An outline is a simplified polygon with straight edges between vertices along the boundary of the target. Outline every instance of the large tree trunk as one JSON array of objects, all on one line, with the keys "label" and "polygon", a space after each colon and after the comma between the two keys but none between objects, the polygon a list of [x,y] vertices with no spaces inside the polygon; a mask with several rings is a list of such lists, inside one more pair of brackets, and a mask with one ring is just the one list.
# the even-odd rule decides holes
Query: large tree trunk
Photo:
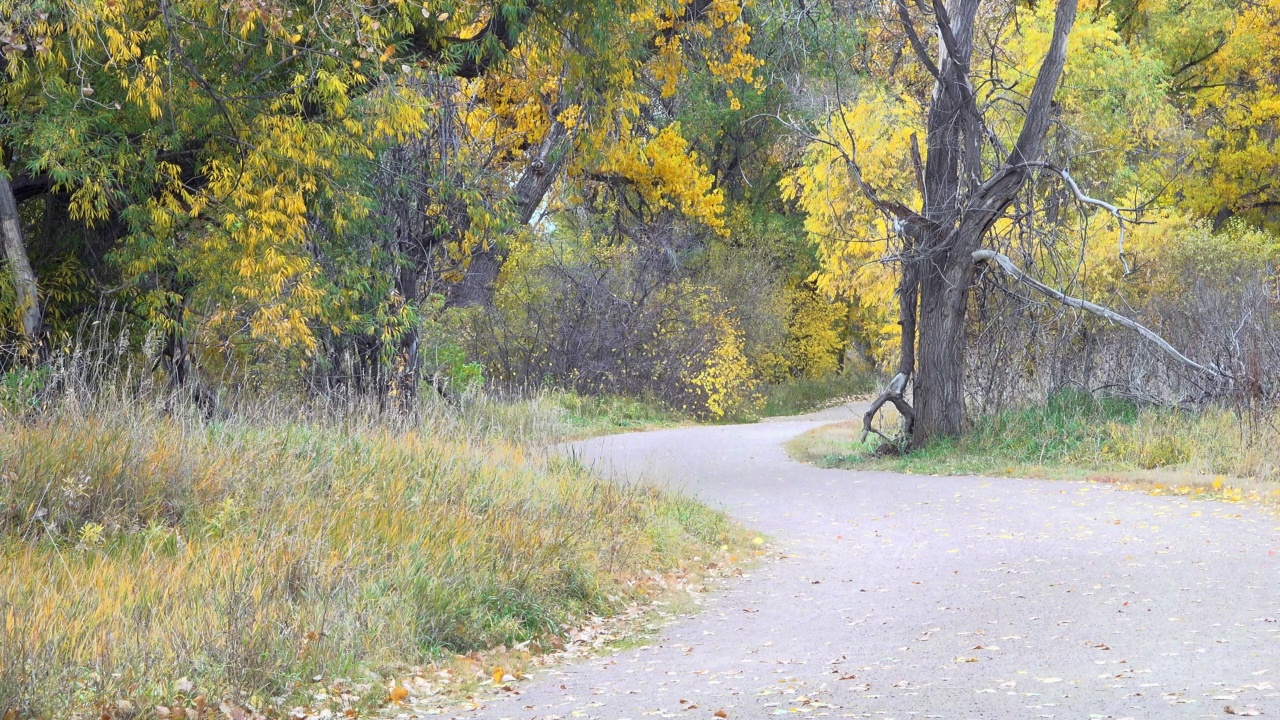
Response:
[{"label": "large tree trunk", "polygon": [[0,232],[3,236],[4,250],[16,296],[23,336],[33,349],[41,347],[42,313],[35,274],[30,264],[22,234],[21,221],[14,192],[8,179],[0,172]]},{"label": "large tree trunk", "polygon": [[956,306],[956,293],[947,292],[945,272],[936,263],[927,263],[920,287],[921,303],[919,321],[918,371],[913,394],[917,416],[913,444],[920,445],[937,436],[958,434],[962,430],[964,419],[964,330],[965,308],[963,301]]},{"label": "large tree trunk", "polygon": [[1023,126],[1007,157],[984,180],[981,147],[989,138],[968,77],[979,0],[933,0],[934,13],[939,22],[938,63],[927,57],[907,14],[905,0],[900,4],[902,21],[917,53],[936,81],[927,121],[928,154],[922,180],[923,207],[918,214],[890,206],[914,240],[904,270],[914,262],[919,284],[919,314],[916,353],[918,369],[912,395],[916,405],[912,444],[917,447],[936,437],[958,435],[964,429],[966,313],[969,292],[974,276],[973,253],[979,249],[990,226],[1001,216],[1025,183],[1031,168],[1039,162],[1051,120],[1050,107],[1066,61],[1066,45],[1076,15],[1076,0],[1058,0],[1052,39],[1029,97]]}]

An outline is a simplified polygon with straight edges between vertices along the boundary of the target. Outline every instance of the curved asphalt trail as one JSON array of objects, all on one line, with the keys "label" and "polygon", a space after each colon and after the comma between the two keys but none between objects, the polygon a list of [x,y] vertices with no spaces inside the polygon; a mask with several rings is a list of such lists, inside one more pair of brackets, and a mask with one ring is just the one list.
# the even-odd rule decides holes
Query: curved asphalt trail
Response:
[{"label": "curved asphalt trail", "polygon": [[844,408],[795,419],[740,426],[697,427],[605,437],[578,444],[578,452],[604,470],[684,489],[771,537],[783,558],[762,562],[745,579],[728,581],[705,597],[702,612],[661,630],[649,645],[557,669],[543,669],[533,681],[461,718],[711,718],[720,709],[730,718],[765,718],[797,711],[810,716],[889,718],[1225,718],[1224,706],[1280,717],[1280,517],[1255,507],[1145,495],[1090,483],[961,477],[937,477],[820,469],[789,460],[780,443],[820,424],[851,417]]}]

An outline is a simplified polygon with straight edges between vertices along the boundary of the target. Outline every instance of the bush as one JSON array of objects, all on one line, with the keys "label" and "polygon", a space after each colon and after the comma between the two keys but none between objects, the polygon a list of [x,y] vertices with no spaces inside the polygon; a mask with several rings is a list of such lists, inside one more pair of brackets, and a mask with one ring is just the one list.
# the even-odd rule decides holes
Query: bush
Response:
[{"label": "bush", "polygon": [[[651,236],[646,244],[621,244],[595,240],[586,231],[565,227],[552,239],[539,238],[511,249],[492,308],[470,310],[465,327],[469,354],[484,363],[494,383],[510,388],[563,388],[582,394],[619,394],[654,398],[675,410],[717,419],[756,406],[755,372],[745,354],[743,330],[733,310],[716,287],[700,284],[671,262],[670,252]],[[679,233],[673,230],[672,242],[681,241]]]},{"label": "bush", "polygon": [[875,377],[868,373],[841,372],[815,378],[803,378],[788,380],[764,388],[764,404],[760,414],[766,417],[782,416],[799,414],[823,408],[848,399],[856,395],[869,393],[875,389]]}]

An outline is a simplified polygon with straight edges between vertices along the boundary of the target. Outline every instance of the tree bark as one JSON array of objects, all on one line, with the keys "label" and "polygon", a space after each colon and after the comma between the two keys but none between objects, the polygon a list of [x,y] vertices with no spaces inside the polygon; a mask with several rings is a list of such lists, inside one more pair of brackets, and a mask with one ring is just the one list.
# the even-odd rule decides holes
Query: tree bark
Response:
[{"label": "tree bark", "polygon": [[33,349],[41,347],[42,311],[39,298],[36,277],[30,263],[22,235],[21,220],[12,186],[4,174],[0,172],[0,232],[3,236],[4,250],[13,285],[24,338]]},{"label": "tree bark", "polygon": [[960,434],[964,420],[964,338],[967,292],[956,292],[950,287],[947,275],[937,263],[927,263],[925,275],[921,282],[920,291],[922,301],[919,320],[919,339],[917,353],[918,373],[912,390],[917,416],[912,442],[916,447],[937,436]]}]

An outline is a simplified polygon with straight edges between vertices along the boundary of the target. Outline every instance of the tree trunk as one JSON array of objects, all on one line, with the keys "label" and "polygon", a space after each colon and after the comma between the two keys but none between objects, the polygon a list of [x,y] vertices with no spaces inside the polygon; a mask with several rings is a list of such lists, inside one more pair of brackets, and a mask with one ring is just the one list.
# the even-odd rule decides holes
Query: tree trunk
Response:
[{"label": "tree trunk", "polygon": [[[401,400],[408,407],[413,407],[417,397],[421,367],[420,349],[421,341],[421,325],[415,322],[406,331],[399,343],[404,362],[404,372],[398,380],[400,386]],[[397,279],[397,291],[409,307],[417,307],[420,303],[419,280],[422,271],[414,264],[410,263],[402,267]]]},{"label": "tree trunk", "polygon": [[0,172],[0,232],[3,236],[4,250],[14,288],[24,338],[33,349],[41,347],[42,313],[36,279],[29,260],[22,234],[21,221],[14,192],[8,179]]},{"label": "tree trunk", "polygon": [[[927,119],[927,157],[920,182],[924,201],[918,214],[894,204],[881,207],[897,216],[910,240],[905,256],[902,292],[918,276],[918,328],[915,352],[918,369],[913,387],[915,418],[912,446],[919,447],[936,437],[960,435],[965,421],[965,357],[967,301],[974,276],[973,253],[979,249],[989,228],[1003,213],[1027,180],[1031,167],[1039,163],[1051,119],[1052,100],[1066,61],[1067,40],[1075,20],[1077,0],[1057,0],[1052,38],[1026,105],[1023,127],[1003,163],[984,181],[981,147],[988,135],[968,77],[979,0],[933,0],[933,13],[938,22],[937,63],[928,56],[906,12],[906,0],[899,0],[900,16],[915,52],[936,81]],[[904,351],[908,326],[903,317]]]},{"label": "tree trunk", "polygon": [[[917,418],[911,443],[918,448],[934,437],[959,435],[964,423],[965,329],[968,277],[957,277],[956,267],[944,268],[937,263],[926,261],[920,287],[919,338],[917,353],[918,372],[913,393]],[[955,287],[956,281],[965,283],[963,288]]]},{"label": "tree trunk", "polygon": [[[901,328],[900,354],[898,372],[909,380],[916,371],[915,349],[916,345],[919,285],[917,261],[907,258],[903,263],[902,274],[898,290],[899,296],[899,324]],[[912,250],[909,246],[903,254],[909,256]]]}]

